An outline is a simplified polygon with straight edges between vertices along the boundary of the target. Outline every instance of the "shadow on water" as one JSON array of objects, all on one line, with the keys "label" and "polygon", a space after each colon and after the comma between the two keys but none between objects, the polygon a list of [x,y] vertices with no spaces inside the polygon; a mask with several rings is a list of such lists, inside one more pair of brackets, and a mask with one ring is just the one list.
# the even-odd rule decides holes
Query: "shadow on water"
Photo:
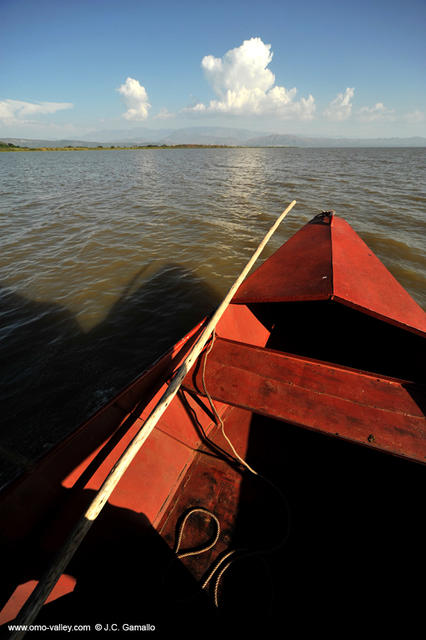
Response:
[{"label": "shadow on water", "polygon": [[2,421],[0,437],[1,483],[10,479],[47,451],[137,376],[155,359],[161,355],[217,305],[218,300],[213,290],[189,271],[174,264],[164,265],[147,279],[145,269],[141,269],[128,285],[120,298],[113,306],[103,321],[85,334],[71,312],[57,304],[31,301],[5,288],[0,288],[0,362]]}]

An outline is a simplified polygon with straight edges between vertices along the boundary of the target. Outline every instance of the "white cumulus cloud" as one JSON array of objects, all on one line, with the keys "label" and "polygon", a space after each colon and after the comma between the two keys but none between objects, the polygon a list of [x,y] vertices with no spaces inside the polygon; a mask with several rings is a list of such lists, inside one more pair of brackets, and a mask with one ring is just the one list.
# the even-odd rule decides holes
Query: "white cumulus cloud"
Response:
[{"label": "white cumulus cloud", "polygon": [[324,116],[331,120],[343,121],[351,116],[352,109],[352,105],[351,101],[354,95],[355,89],[347,87],[343,93],[340,93],[332,100],[324,111]]},{"label": "white cumulus cloud", "polygon": [[9,99],[0,101],[0,119],[4,124],[24,123],[28,122],[27,118],[33,116],[39,115],[52,114],[61,110],[73,108],[74,104],[70,103],[44,102],[39,102],[35,103]]},{"label": "white cumulus cloud", "polygon": [[386,108],[383,103],[377,103],[371,107],[365,106],[360,108],[358,114],[360,120],[364,122],[369,122],[379,120],[394,120],[394,110]]},{"label": "white cumulus cloud", "polygon": [[289,90],[282,86],[274,86],[275,76],[268,67],[273,57],[270,45],[264,43],[258,36],[244,41],[241,46],[228,51],[221,59],[210,55],[205,56],[202,60],[202,67],[208,81],[219,98],[206,105],[201,102],[185,110],[195,113],[227,113],[243,115],[252,115],[271,114],[286,118],[295,118],[308,119],[312,118],[315,110],[315,102],[312,96],[295,101],[297,90],[293,88]]},{"label": "white cumulus cloud", "polygon": [[119,87],[118,91],[123,97],[127,110],[122,116],[128,120],[144,120],[148,117],[148,113],[151,106],[149,102],[147,93],[144,87],[135,78],[128,77],[125,83]]}]

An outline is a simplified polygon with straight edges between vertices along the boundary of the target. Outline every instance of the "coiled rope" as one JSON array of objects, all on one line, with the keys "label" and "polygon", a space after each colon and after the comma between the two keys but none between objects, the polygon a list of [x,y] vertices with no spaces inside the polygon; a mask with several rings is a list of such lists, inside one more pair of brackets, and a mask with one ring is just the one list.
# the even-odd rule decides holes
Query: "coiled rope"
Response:
[{"label": "coiled rope", "polygon": [[[207,359],[214,345],[216,334],[213,329],[210,343],[205,352],[202,367],[202,383],[203,389],[215,418],[216,424],[220,427],[222,435],[228,444],[233,454],[233,460],[241,466],[243,471],[247,471],[268,484],[279,496],[285,507],[288,521],[287,530],[280,541],[276,544],[268,548],[254,550],[238,549],[230,550],[218,558],[209,569],[206,577],[200,586],[203,590],[207,588],[215,575],[213,598],[215,607],[219,609],[219,590],[224,574],[237,560],[274,553],[281,549],[287,541],[290,529],[290,514],[287,500],[281,490],[269,479],[255,470],[240,456],[226,432],[223,421],[217,410],[212,398],[207,388],[205,377]],[[174,551],[178,560],[186,557],[205,553],[214,547],[219,538],[221,529],[219,520],[216,515],[207,509],[200,507],[194,507],[187,512],[177,529],[175,547]],[[194,513],[202,513],[210,517],[217,527],[212,540],[202,547],[184,552],[179,552],[184,532],[188,520]]]}]

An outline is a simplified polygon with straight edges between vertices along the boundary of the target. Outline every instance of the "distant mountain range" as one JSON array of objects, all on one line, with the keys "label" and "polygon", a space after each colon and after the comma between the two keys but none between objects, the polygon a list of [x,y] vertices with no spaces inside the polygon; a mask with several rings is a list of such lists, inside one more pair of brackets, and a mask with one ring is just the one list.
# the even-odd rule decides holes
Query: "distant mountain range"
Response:
[{"label": "distant mountain range", "polygon": [[288,134],[279,134],[264,132],[257,132],[244,129],[221,127],[191,127],[178,129],[159,129],[137,128],[129,130],[107,130],[90,132],[85,140],[73,139],[57,140],[18,138],[0,138],[1,141],[21,146],[38,147],[52,146],[63,147],[67,146],[132,145],[156,144],[160,145],[193,144],[262,147],[288,146],[293,147],[426,147],[426,137],[418,137],[400,138],[396,137],[386,138],[348,138],[307,136]]},{"label": "distant mountain range", "polygon": [[246,146],[265,146],[269,147],[278,146],[309,147],[411,147],[426,147],[426,137],[421,137],[399,138],[398,137],[384,138],[338,138],[316,137],[309,137],[294,135],[289,135],[274,134],[270,135],[254,137],[246,141]]}]

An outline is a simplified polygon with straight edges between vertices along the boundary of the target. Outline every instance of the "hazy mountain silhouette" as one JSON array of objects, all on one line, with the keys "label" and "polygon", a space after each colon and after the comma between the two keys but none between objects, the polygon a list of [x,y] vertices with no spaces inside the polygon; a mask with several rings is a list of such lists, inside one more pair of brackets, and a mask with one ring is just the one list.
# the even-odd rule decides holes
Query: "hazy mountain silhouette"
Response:
[{"label": "hazy mountain silhouette", "polygon": [[426,137],[420,137],[358,138],[313,136],[254,131],[246,129],[226,127],[203,127],[199,126],[174,129],[151,129],[144,127],[138,127],[127,130],[105,130],[93,131],[88,134],[86,140],[77,139],[55,140],[20,138],[1,138],[2,141],[22,146],[40,147],[47,146],[96,146],[100,144],[121,144],[125,145],[140,144],[165,144],[169,145],[182,144],[215,144],[237,146],[267,146],[322,147],[426,147]]}]

